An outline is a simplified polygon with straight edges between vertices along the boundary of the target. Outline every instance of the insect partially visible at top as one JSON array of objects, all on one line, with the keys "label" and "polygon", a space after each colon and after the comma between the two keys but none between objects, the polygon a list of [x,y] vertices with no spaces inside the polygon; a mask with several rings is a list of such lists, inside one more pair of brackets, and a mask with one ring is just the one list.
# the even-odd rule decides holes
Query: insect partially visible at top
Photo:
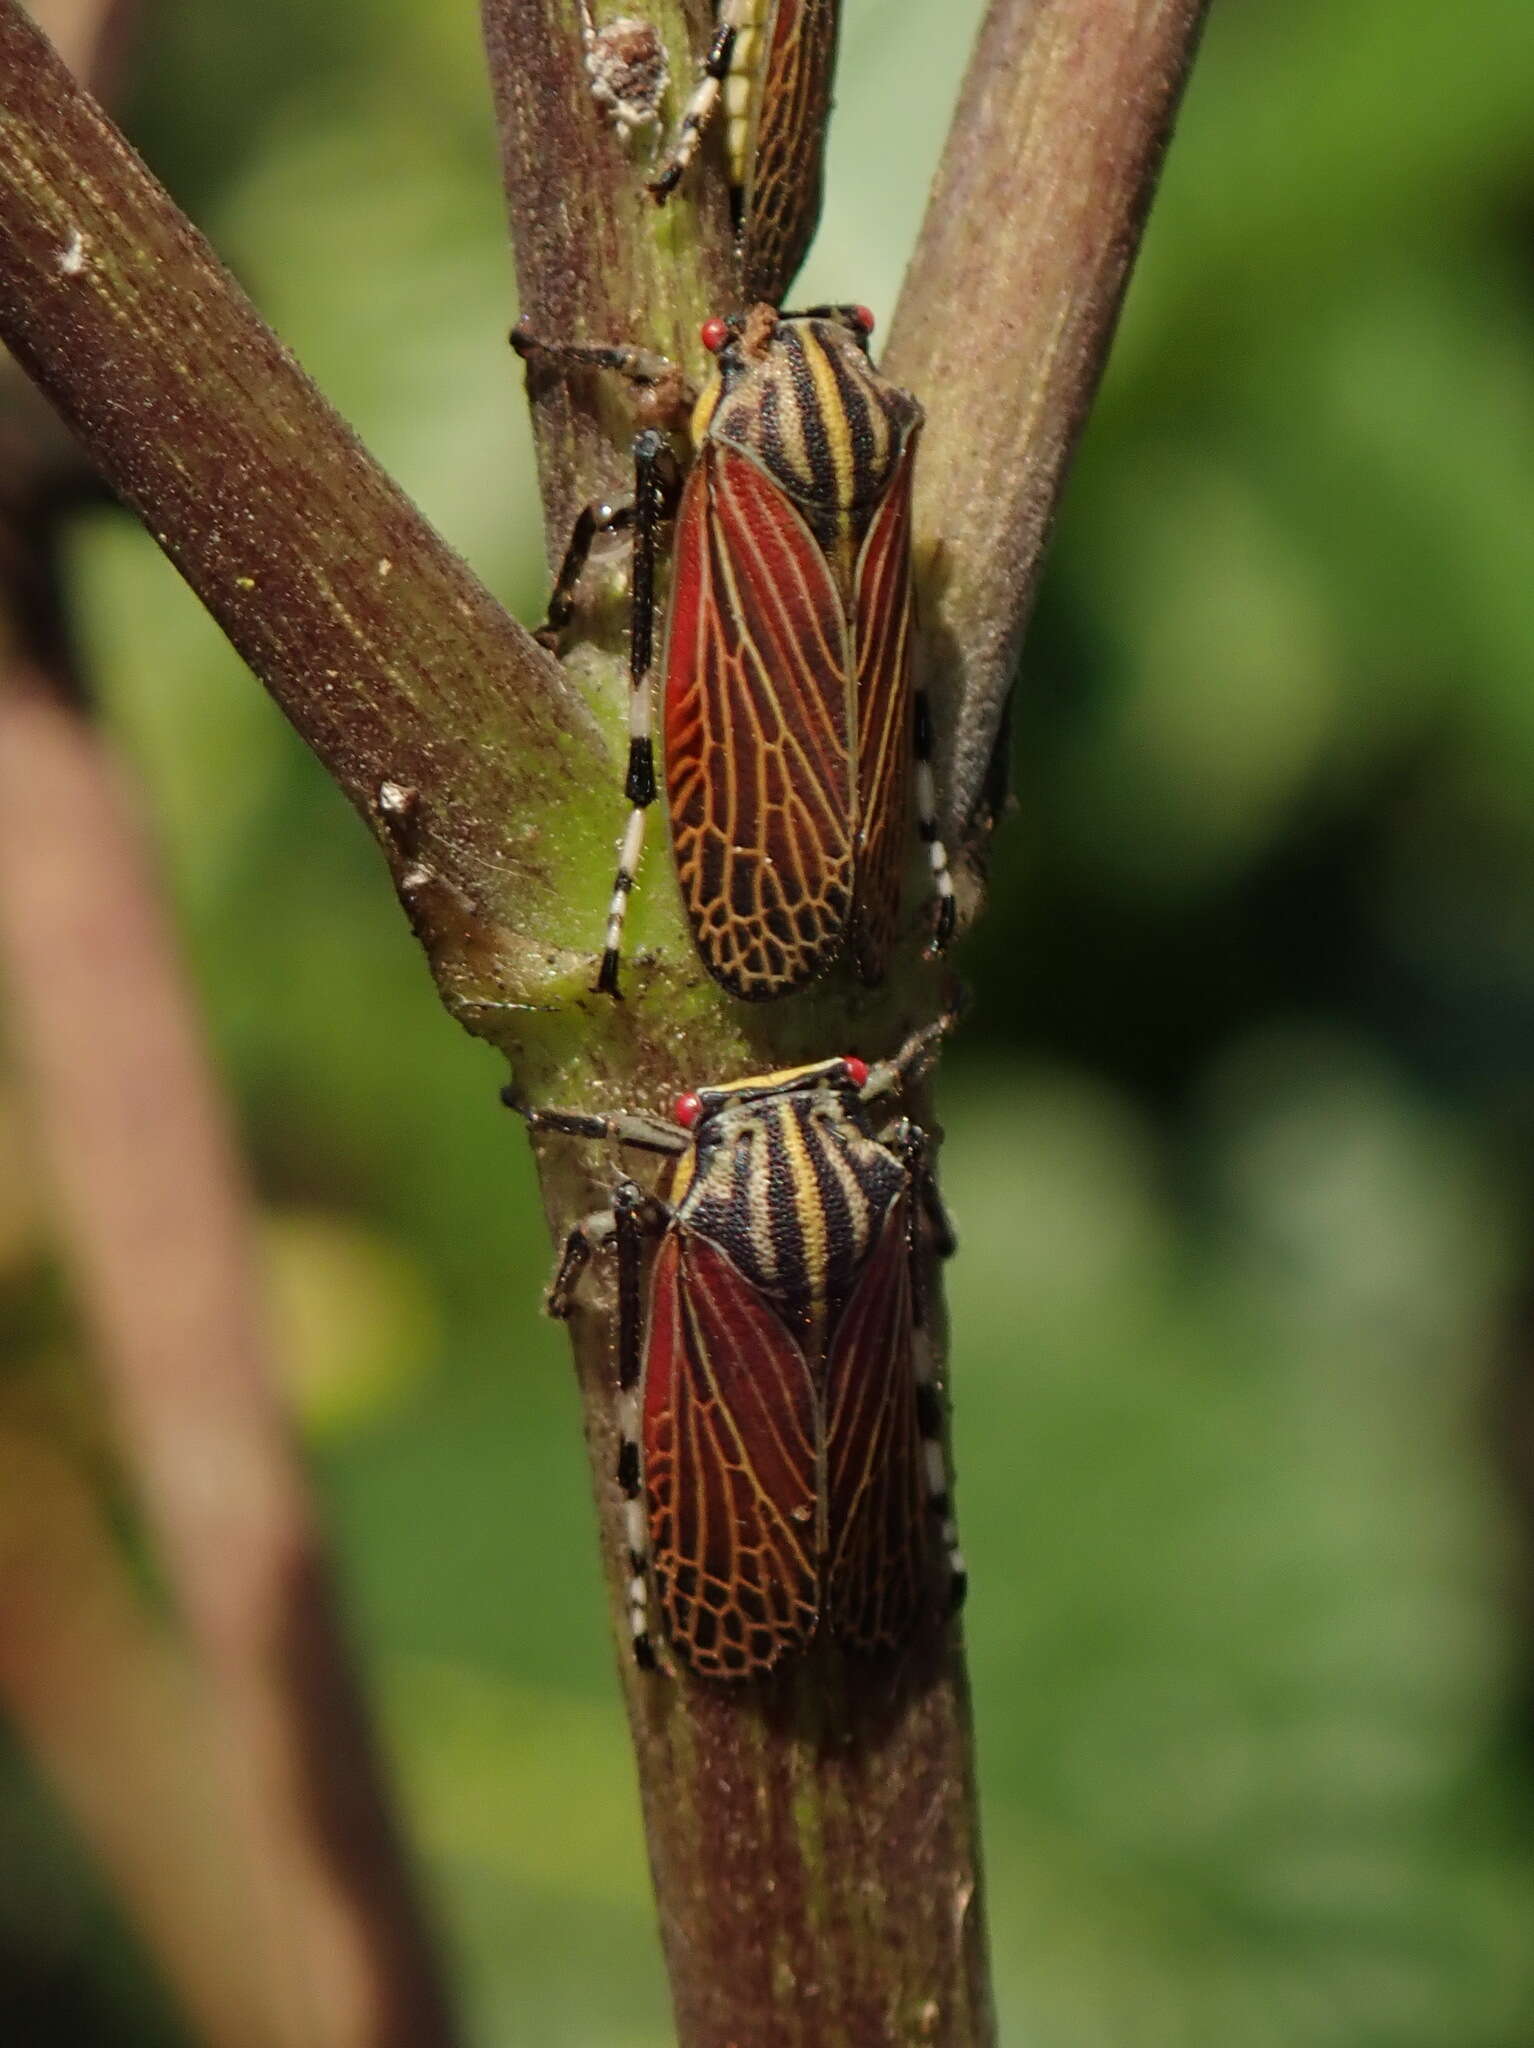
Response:
[{"label": "insect partially visible at top", "polygon": [[[637,1661],[653,1669],[652,1592],[674,1657],[704,1678],[759,1679],[823,1634],[860,1653],[895,1652],[961,1602],[966,1581],[953,1516],[926,1310],[925,1257],[954,1248],[921,1130],[879,1109],[925,1058],[945,1023],[913,1037],[895,1059],[872,1067],[850,1056],[703,1089],[679,1098],[674,1125],[647,1116],[525,1111],[533,1129],[608,1140],[672,1160],[664,1199],[621,1180],[610,1207],[571,1231],[548,1298],[551,1314],[571,1314],[577,1281],[595,1250],[616,1246],[619,1307],[617,1477],[623,1500],[629,1622]],[[645,1238],[658,1238],[645,1299]]]},{"label": "insect partially visible at top", "polygon": [[[863,307],[821,307],[785,315],[764,304],[735,319],[711,318],[701,332],[717,368],[690,415],[695,458],[685,480],[663,432],[649,426],[636,437],[634,500],[590,504],[579,517],[539,635],[551,646],[573,613],[575,589],[596,533],[634,526],[627,796],[632,807],[621,850],[597,987],[616,995],[624,918],[643,843],[645,814],[658,792],[652,742],[653,588],[661,525],[675,512],[671,587],[663,657],[663,769],[676,871],[694,940],[707,970],[737,998],[775,999],[811,983],[845,948],[865,981],[880,979],[896,934],[913,796],[937,897],[933,949],[946,945],[955,921],[952,884],[935,820],[930,712],[913,675],[915,612],[911,556],[911,474],[923,415],[917,399],[879,375],[867,353],[873,318]],[[524,357],[622,372],[654,398],[667,381],[684,393],[676,367],[644,349],[548,344],[517,328],[511,338]]]},{"label": "insect partially visible at top", "polygon": [[581,0],[582,36],[586,68],[592,95],[611,121],[625,145],[637,131],[655,124],[669,81],[669,67],[665,47],[654,24],[639,18],[619,15],[598,29],[587,0]]},{"label": "insect partially visible at top", "polygon": [[830,107],[837,38],[838,0],[720,0],[717,28],[666,158],[648,186],[659,204],[678,186],[696,155],[705,130],[723,102],[731,199],[745,298],[780,301],[800,266],[818,221],[822,195],[824,140]]}]

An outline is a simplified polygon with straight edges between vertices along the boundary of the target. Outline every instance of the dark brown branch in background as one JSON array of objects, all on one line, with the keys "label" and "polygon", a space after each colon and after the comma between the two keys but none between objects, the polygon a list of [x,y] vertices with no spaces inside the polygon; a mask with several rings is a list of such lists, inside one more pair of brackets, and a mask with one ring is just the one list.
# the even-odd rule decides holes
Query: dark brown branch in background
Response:
[{"label": "dark brown branch in background", "polygon": [[885,352],[888,372],[920,393],[927,411],[927,455],[918,468],[915,510],[918,556],[931,564],[923,603],[937,707],[939,784],[950,845],[962,846],[987,782],[1051,526],[1078,436],[1095,395],[1208,0],[998,0],[988,10]]},{"label": "dark brown branch in background", "polygon": [[106,105],[112,104],[133,46],[141,11],[141,0],[32,0],[28,10],[75,79]]},{"label": "dark brown branch in background", "polygon": [[204,1689],[182,1646],[144,1599],[139,1567],[125,1552],[95,1475],[35,1412],[20,1413],[8,1390],[0,1400],[0,1707],[32,1763],[76,1825],[128,1922],[144,1940],[199,2048],[274,2048],[285,2039],[276,2024],[266,1951],[252,1941],[252,1874],[227,1826]]},{"label": "dark brown branch in background", "polygon": [[[8,361],[0,375],[0,944],[8,1040],[26,1091],[85,1325],[190,1654],[146,1610],[67,1459],[13,1428],[4,1442],[7,1556],[2,1692],[205,2039],[221,2048],[443,2048],[454,2037],[391,1820],[376,1752],[334,1608],[313,1507],[280,1404],[257,1296],[249,1197],[131,798],[91,721],[74,659],[55,552],[71,504],[100,490],[61,426]],[[97,78],[123,10],[59,3],[41,13],[69,32],[75,63]]]},{"label": "dark brown branch in background", "polygon": [[14,655],[0,677],[0,933],[11,1039],[32,1101],[76,1286],[165,1573],[202,1665],[223,1773],[226,1811],[256,1919],[247,1936],[261,1956],[274,2043],[414,2048],[451,2039],[389,1818],[369,1729],[342,1646],[310,1500],[279,1408],[255,1290],[247,1196],[141,837],[115,771],[83,719],[40,674]]}]

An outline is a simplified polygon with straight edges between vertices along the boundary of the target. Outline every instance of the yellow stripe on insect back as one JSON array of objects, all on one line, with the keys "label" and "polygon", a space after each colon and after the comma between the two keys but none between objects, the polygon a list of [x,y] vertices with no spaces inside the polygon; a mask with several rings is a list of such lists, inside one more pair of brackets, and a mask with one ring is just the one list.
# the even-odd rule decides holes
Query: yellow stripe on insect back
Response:
[{"label": "yellow stripe on insect back", "polygon": [[697,1091],[699,1100],[711,1111],[734,1099],[756,1095],[777,1096],[814,1083],[832,1081],[839,1077],[845,1065],[842,1058],[818,1061],[744,1077],[723,1086],[717,1086]]},{"label": "yellow stripe on insect back", "polygon": [[815,1169],[809,1152],[804,1124],[790,1105],[780,1105],[775,1112],[776,1129],[794,1197],[792,1211],[796,1228],[803,1289],[809,1306],[818,1316],[824,1312],[828,1297],[828,1223]]},{"label": "yellow stripe on insect back", "polygon": [[701,449],[724,389],[723,380],[717,368],[710,375],[698,397],[689,420],[689,434],[694,449]]},{"label": "yellow stripe on insect back", "polygon": [[822,536],[844,591],[850,591],[858,540],[854,509],[861,495],[861,468],[853,439],[843,385],[826,347],[818,337],[806,335],[802,353],[813,383],[818,429],[834,476],[834,491],[829,502],[835,505],[834,532]]},{"label": "yellow stripe on insect back", "polygon": [[749,181],[762,82],[762,63],[766,28],[772,0],[735,0],[736,34],[724,88],[724,104],[727,122],[727,148],[730,182],[737,192],[742,191]]}]

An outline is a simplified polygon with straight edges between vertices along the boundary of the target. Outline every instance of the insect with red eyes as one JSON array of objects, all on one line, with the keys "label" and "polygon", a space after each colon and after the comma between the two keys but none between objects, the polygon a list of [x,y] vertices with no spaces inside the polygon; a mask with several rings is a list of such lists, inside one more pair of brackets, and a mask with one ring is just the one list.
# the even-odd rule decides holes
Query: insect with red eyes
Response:
[{"label": "insect with red eyes", "polygon": [[[623,925],[644,839],[646,812],[660,792],[652,733],[656,571],[662,527],[674,517],[670,589],[661,656],[661,762],[675,868],[692,935],[705,967],[733,996],[757,1002],[803,989],[845,951],[864,981],[880,980],[896,937],[913,802],[937,900],[931,949],[946,945],[955,924],[952,883],[937,827],[928,702],[914,675],[916,625],[911,553],[911,479],[923,415],[917,399],[879,375],[868,355],[872,317],[863,307],[819,307],[789,315],[762,304],[737,319],[711,318],[701,332],[715,371],[690,413],[693,460],[685,475],[662,430],[649,425],[636,437],[634,499],[590,504],[579,517],[539,635],[552,646],[573,614],[577,583],[597,533],[632,527],[629,803],[597,987],[617,996]],[[675,413],[686,390],[674,365],[641,348],[546,344],[519,328],[512,341],[531,364],[616,370]]]},{"label": "insect with red eyes", "polygon": [[716,29],[667,156],[647,188],[662,204],[682,181],[710,124],[722,107],[726,124],[726,164],[745,299],[779,301],[797,273],[815,229],[821,205],[825,132],[830,111],[837,36],[838,0],[721,0]]},{"label": "insect with red eyes", "polygon": [[[595,1251],[616,1247],[619,1307],[617,1479],[622,1497],[628,1609],[635,1656],[646,1669],[657,1664],[651,1594],[674,1658],[703,1678],[762,1678],[822,1635],[860,1653],[896,1652],[961,1601],[966,1581],[954,1523],[926,1312],[925,1260],[954,1246],[935,1187],[925,1134],[904,1117],[879,1124],[879,1107],[925,1058],[942,1025],[913,1038],[896,1059],[871,1067],[850,1056],[707,1088],[680,1098],[673,1125],[642,1115],[526,1112],[534,1130],[607,1140],[670,1160],[664,1199],[622,1180],[610,1208],[571,1231],[548,1299],[552,1314],[572,1313],[577,1280]],[[645,1296],[645,1239],[658,1239]]]}]

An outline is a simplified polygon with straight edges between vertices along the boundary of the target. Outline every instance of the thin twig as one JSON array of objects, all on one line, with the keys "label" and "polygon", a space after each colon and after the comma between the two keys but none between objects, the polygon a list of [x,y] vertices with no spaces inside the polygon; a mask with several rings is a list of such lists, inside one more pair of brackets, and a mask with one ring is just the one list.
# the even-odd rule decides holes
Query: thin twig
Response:
[{"label": "thin twig", "polygon": [[918,556],[926,562],[925,621],[939,716],[939,780],[950,843],[962,847],[982,806],[1054,515],[1080,431],[1096,392],[1180,97],[1195,51],[1208,0],[993,0],[977,43],[891,332],[886,367],[921,393],[928,417],[926,455],[918,471],[915,510]]}]

